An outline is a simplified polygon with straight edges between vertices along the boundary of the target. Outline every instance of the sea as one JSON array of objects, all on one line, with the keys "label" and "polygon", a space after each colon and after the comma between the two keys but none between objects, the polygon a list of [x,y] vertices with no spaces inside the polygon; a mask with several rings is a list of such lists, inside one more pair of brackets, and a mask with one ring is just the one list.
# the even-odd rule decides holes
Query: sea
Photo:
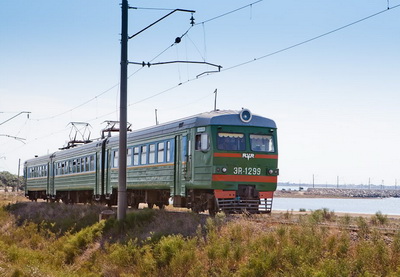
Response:
[{"label": "sea", "polygon": [[[346,198],[342,199],[330,198],[287,198],[275,197],[273,200],[272,210],[291,211],[298,211],[302,210],[311,211],[325,208],[331,211],[343,213],[372,214],[379,212],[388,215],[400,215],[400,198],[367,198],[363,199],[357,198]],[[308,188],[304,186],[291,187],[285,186],[278,186],[277,190],[285,189],[300,190],[298,189],[305,190]]]}]

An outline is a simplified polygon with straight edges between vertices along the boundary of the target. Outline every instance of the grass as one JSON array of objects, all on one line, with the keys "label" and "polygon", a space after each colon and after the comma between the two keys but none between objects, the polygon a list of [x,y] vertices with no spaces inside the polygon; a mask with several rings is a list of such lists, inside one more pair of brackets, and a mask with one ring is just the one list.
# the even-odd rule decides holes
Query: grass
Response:
[{"label": "grass", "polygon": [[43,203],[5,204],[0,209],[0,276],[204,276],[400,276],[400,220],[390,218],[378,212],[370,217],[353,217],[349,215],[339,216],[332,211],[325,209],[304,213],[287,212],[282,214],[243,216],[227,216],[219,213],[215,218],[191,213],[180,213],[146,209],[128,213],[126,220],[121,222],[114,219],[98,222],[98,216],[103,207],[77,205],[73,206],[61,204],[47,205]]}]

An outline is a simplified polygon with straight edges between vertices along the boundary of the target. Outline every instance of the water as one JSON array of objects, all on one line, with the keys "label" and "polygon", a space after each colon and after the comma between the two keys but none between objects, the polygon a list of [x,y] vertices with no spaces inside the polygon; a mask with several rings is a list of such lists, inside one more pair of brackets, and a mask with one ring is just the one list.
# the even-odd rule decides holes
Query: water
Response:
[{"label": "water", "polygon": [[330,210],[330,211],[348,213],[374,214],[379,211],[387,215],[400,215],[400,198],[392,198],[354,199],[350,198],[342,199],[318,198],[281,198],[276,197],[273,201],[272,209],[275,210],[294,211],[298,211],[301,209],[305,209],[306,211],[326,208]]}]

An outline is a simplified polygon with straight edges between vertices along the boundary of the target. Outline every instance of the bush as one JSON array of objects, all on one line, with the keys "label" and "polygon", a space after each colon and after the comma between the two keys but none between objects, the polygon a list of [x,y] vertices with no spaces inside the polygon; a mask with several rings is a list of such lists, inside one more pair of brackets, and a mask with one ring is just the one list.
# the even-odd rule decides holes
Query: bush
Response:
[{"label": "bush", "polygon": [[87,247],[97,239],[99,239],[102,233],[105,224],[104,221],[101,221],[74,234],[70,234],[60,239],[61,248],[65,255],[65,262],[68,264],[72,264],[76,256],[80,255]]},{"label": "bush", "polygon": [[376,212],[374,216],[371,219],[371,223],[374,225],[383,225],[387,224],[388,220],[388,219],[387,215],[383,215],[382,212],[378,211],[379,212]]}]

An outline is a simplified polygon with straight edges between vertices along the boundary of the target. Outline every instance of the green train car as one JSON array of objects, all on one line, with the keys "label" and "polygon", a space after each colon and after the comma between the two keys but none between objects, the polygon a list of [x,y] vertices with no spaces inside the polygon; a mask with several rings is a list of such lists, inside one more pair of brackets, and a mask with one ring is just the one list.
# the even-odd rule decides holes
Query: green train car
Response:
[{"label": "green train car", "polygon": [[[174,207],[187,207],[196,212],[208,211],[213,214],[221,210],[230,213],[245,211],[251,213],[267,213],[271,211],[274,192],[277,186],[278,166],[277,126],[273,120],[253,114],[246,108],[239,111],[212,111],[171,122],[128,133],[127,138],[127,204],[136,209],[140,203],[147,203],[151,209],[154,205],[162,208],[172,202]],[[118,150],[119,137],[115,136],[70,149],[59,151],[49,155],[25,161],[26,195],[31,201],[39,198],[70,203],[83,203],[96,201],[113,205],[117,204],[118,176]]]}]

